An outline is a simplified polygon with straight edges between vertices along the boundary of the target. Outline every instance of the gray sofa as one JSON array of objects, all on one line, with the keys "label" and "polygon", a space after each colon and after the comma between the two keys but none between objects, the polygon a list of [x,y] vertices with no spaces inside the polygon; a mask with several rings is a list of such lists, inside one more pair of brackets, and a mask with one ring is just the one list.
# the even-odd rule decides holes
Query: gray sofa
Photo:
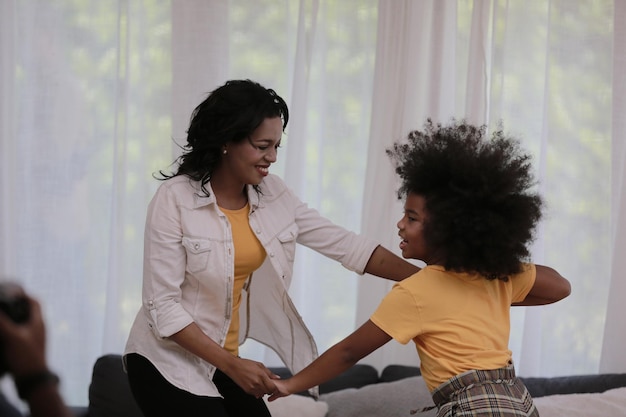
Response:
[{"label": "gray sofa", "polygon": [[[320,386],[320,400],[329,405],[326,417],[377,416],[410,416],[409,408],[413,410],[432,404],[419,373],[419,368],[410,366],[390,365],[379,374],[376,369],[368,365],[359,364],[333,380]],[[89,405],[85,407],[72,407],[76,417],[142,417],[141,413],[134,402],[122,367],[121,356],[116,354],[110,354],[100,357],[95,363],[89,388]],[[614,374],[584,375],[560,377],[521,378],[534,398],[562,394],[585,393],[599,393],[619,387],[626,387],[626,373]],[[274,372],[284,378],[290,375],[286,368],[271,368]],[[428,413],[416,414],[422,417],[435,415],[434,410]]]}]

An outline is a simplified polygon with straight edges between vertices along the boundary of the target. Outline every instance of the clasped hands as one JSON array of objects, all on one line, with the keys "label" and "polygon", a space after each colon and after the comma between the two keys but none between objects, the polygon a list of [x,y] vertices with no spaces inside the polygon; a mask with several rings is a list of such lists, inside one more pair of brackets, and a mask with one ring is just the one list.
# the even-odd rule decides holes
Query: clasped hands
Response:
[{"label": "clasped hands", "polygon": [[279,376],[275,374],[261,363],[251,360],[241,358],[236,371],[230,376],[245,392],[258,398],[269,395],[268,401],[272,401],[278,398],[292,394],[288,389],[288,382],[281,380]]}]

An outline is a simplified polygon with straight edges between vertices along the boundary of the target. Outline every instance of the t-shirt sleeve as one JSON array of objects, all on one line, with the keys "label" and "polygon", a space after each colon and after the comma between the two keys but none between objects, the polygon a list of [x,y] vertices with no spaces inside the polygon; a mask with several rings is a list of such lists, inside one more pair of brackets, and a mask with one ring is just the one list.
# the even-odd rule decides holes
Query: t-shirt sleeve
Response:
[{"label": "t-shirt sleeve", "polygon": [[376,310],[370,318],[373,323],[398,342],[405,344],[409,342],[421,332],[418,306],[411,292],[404,287],[401,282],[394,285],[391,291],[385,296]]},{"label": "t-shirt sleeve", "polygon": [[512,277],[512,303],[520,302],[524,300],[534,285],[536,278],[536,266],[533,264],[524,264],[522,272]]}]

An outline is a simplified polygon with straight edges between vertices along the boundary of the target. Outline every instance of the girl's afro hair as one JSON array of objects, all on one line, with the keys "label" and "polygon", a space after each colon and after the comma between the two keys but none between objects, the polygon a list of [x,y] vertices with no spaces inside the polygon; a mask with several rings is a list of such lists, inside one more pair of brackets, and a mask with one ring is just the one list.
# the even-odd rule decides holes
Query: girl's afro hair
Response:
[{"label": "girl's afro hair", "polygon": [[506,136],[500,127],[487,138],[487,127],[473,125],[453,119],[449,125],[436,124],[428,118],[422,131],[417,130],[410,132],[406,142],[397,142],[386,151],[395,165],[395,171],[402,181],[397,198],[402,199],[409,193],[420,195],[426,199],[427,220],[424,230],[424,238],[431,249],[443,254],[443,266],[449,270],[480,274],[489,279],[507,280],[509,276],[521,272],[521,263],[529,258],[528,244],[532,243],[534,230],[541,217],[542,198],[531,190],[535,185],[531,171],[530,156],[521,151],[518,140]]}]

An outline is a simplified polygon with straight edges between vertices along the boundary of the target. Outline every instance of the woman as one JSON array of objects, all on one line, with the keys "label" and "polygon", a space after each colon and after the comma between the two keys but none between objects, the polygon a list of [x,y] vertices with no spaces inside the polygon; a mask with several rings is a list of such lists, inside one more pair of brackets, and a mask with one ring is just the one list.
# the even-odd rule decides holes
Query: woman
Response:
[{"label": "woman", "polygon": [[144,248],[143,302],[130,333],[125,352],[125,363],[132,391],[146,417],[163,415],[270,416],[261,396],[275,390],[273,374],[262,364],[238,357],[238,345],[249,336],[273,348],[289,368],[297,372],[317,356],[314,342],[287,294],[292,275],[296,242],[300,243],[342,263],[346,268],[399,281],[419,269],[366,238],[335,225],[301,202],[279,178],[269,173],[270,165],[275,162],[283,133],[289,118],[287,104],[274,91],[249,80],[232,80],[213,91],[193,112],[185,149],[174,175],[166,175],[148,208]]}]

